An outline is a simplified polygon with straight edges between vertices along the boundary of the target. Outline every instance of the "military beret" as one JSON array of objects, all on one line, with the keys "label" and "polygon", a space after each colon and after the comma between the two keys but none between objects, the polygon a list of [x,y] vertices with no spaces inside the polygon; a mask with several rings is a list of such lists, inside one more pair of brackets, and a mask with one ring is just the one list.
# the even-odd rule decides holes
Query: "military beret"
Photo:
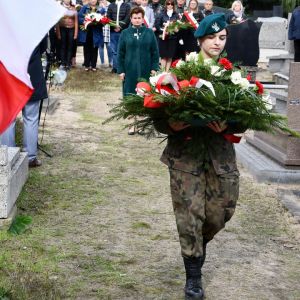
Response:
[{"label": "military beret", "polygon": [[200,22],[198,27],[194,34],[195,38],[199,38],[222,31],[223,29],[227,27],[227,24],[225,18],[225,14],[219,13],[215,14],[212,14],[207,16]]}]

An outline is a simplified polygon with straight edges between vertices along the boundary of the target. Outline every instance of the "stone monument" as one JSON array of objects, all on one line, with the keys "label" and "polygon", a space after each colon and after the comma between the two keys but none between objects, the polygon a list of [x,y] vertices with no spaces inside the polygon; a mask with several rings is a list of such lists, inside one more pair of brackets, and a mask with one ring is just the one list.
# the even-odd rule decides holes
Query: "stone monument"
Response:
[{"label": "stone monument", "polygon": [[[300,166],[300,139],[292,137],[285,133],[279,132],[274,135],[262,132],[255,132],[253,138],[248,138],[247,142],[254,146],[264,153],[284,166]],[[286,104],[286,108],[281,111],[285,111],[288,119],[288,126],[292,129],[300,132],[300,91],[299,87],[300,77],[300,63],[292,62],[290,68],[288,94]]]},{"label": "stone monument", "polygon": [[19,148],[8,147],[4,146],[0,146],[0,226],[11,221],[16,211],[15,203],[27,179],[28,175],[28,159],[26,153],[20,152]]}]

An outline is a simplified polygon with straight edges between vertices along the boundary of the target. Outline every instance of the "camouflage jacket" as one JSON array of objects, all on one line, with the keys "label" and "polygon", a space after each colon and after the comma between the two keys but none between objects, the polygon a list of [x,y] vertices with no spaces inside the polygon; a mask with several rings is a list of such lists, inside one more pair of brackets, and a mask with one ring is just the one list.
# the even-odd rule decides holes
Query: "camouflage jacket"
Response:
[{"label": "camouflage jacket", "polygon": [[[165,120],[155,122],[156,129],[160,132],[168,135],[168,141],[161,157],[162,162],[171,168],[198,175],[200,174],[208,163],[212,163],[217,175],[229,173],[237,170],[236,157],[233,144],[225,139],[222,133],[216,133],[207,127],[190,127],[175,133],[170,127]],[[241,128],[238,124],[233,124],[228,126],[227,130],[224,133],[228,134],[233,133],[240,133],[245,131],[245,128]]]}]

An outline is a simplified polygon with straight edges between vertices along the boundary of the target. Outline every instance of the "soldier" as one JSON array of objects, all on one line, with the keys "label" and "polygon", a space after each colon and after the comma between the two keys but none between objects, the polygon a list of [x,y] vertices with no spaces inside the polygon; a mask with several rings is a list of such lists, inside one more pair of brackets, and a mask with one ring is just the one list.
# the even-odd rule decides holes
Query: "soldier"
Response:
[{"label": "soldier", "polygon": [[[168,142],[160,160],[169,167],[171,194],[184,264],[186,272],[186,278],[185,293],[186,299],[203,299],[204,295],[201,283],[201,269],[205,259],[207,243],[212,240],[215,234],[221,230],[232,216],[234,212],[239,191],[239,173],[237,167],[235,153],[232,143],[226,140],[223,135],[245,131],[238,124],[213,121],[203,125],[198,119],[189,124],[181,122],[166,121],[157,121],[156,126],[157,130],[168,135]],[[203,19],[195,33],[195,37],[200,41],[202,59],[218,58],[225,46],[227,35],[226,23],[224,14],[213,14]]]}]

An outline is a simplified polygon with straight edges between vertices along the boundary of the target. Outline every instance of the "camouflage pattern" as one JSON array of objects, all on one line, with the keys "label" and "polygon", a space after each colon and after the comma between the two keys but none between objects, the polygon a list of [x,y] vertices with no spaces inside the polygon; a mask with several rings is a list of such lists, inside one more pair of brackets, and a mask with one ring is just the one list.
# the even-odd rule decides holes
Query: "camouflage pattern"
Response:
[{"label": "camouflage pattern", "polygon": [[196,129],[189,128],[188,130],[183,130],[182,132],[168,136],[168,143],[161,157],[161,161],[173,169],[176,169],[191,173],[198,176],[202,171],[204,165],[210,162],[212,162],[215,172],[219,175],[237,171],[237,168],[235,152],[233,144],[225,139],[221,134],[217,134],[213,132],[208,128]]},{"label": "camouflage pattern", "polygon": [[[239,173],[237,168],[235,151],[233,144],[225,139],[221,133],[216,133],[204,125],[205,126],[191,126],[183,130],[176,132],[172,131],[166,119],[156,120],[155,128],[160,132],[168,134],[168,142],[160,160],[167,165],[170,171],[171,191],[173,205],[182,252],[182,255],[188,257],[198,257],[203,256],[204,245],[213,238],[215,234],[224,228],[225,224],[233,215],[238,197],[239,191]],[[238,123],[231,122],[224,133],[228,134],[244,132],[245,128],[240,127]]]},{"label": "camouflage pattern", "polygon": [[220,175],[217,174],[211,163],[206,170],[202,170],[199,175],[194,175],[190,173],[170,168],[170,182],[172,199],[181,248],[182,255],[186,257],[199,257],[203,256],[203,240],[208,241],[212,239],[217,232],[224,228],[225,224],[233,215],[238,197],[239,191],[239,174],[237,170],[232,172]]}]

